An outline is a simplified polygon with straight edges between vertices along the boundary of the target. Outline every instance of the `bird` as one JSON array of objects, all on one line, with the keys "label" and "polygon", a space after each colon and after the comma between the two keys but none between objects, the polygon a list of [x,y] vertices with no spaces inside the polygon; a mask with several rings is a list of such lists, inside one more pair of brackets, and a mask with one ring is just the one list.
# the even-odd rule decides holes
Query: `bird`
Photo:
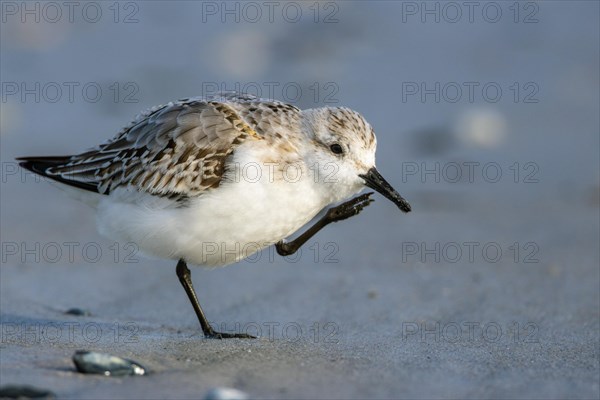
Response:
[{"label": "bird", "polygon": [[[373,189],[391,201],[404,213],[411,211],[411,206],[383,177],[375,167],[376,138],[373,127],[357,112],[345,107],[323,107],[302,110],[288,103],[237,92],[223,92],[209,96],[189,97],[154,107],[140,114],[111,139],[93,148],[74,155],[27,157],[17,158],[21,167],[48,178],[76,198],[95,208],[98,233],[113,239],[135,243],[143,253],[176,261],[176,274],[191,303],[205,338],[255,338],[247,333],[218,332],[209,323],[194,290],[188,263],[208,267],[224,266],[241,260],[273,244],[280,256],[291,255],[325,226],[357,215],[373,201],[371,191],[354,197],[366,188]],[[286,240],[320,214],[320,218],[295,239]]]}]

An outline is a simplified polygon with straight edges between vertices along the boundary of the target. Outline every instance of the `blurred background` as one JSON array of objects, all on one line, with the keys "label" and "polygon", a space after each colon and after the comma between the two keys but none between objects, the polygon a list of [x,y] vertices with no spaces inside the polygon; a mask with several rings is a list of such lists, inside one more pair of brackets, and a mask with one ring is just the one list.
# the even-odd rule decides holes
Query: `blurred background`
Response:
[{"label": "blurred background", "polygon": [[[4,383],[37,383],[66,397],[95,396],[195,397],[214,386],[234,386],[259,397],[598,397],[600,280],[599,3],[586,1],[444,2],[166,2],[1,2],[0,102],[2,267],[0,271],[2,339],[0,379]],[[59,155],[76,153],[111,138],[141,110],[179,98],[213,94],[220,90],[236,90],[292,103],[299,107],[346,106],[361,112],[378,133],[378,169],[413,206],[413,213],[402,215],[382,197],[357,218],[326,228],[297,259],[285,260],[270,252],[221,270],[193,270],[194,281],[208,316],[234,330],[235,324],[296,323],[302,328],[297,341],[280,328],[274,341],[208,343],[198,336],[195,317],[177,281],[172,261],[147,259],[129,246],[97,235],[92,211],[42,180],[20,169],[13,158],[25,155]],[[72,350],[83,346],[135,357],[155,369],[155,376],[110,389],[105,381],[86,382],[68,374]],[[70,322],[92,321],[104,327],[103,339],[92,343],[83,335],[50,341],[43,334],[44,324]],[[129,343],[106,336],[108,327],[128,322],[136,324],[136,342]],[[89,310],[93,315],[73,320],[61,313],[72,306]],[[223,354],[237,354],[234,364]]]}]

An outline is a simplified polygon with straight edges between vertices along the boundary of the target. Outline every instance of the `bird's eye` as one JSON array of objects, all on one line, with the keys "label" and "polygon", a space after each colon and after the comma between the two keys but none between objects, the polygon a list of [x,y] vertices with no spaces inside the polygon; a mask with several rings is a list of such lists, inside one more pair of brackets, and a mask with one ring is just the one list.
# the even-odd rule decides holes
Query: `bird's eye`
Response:
[{"label": "bird's eye", "polygon": [[335,143],[330,146],[330,150],[335,154],[341,154],[343,153],[343,149],[341,145],[337,143]]}]

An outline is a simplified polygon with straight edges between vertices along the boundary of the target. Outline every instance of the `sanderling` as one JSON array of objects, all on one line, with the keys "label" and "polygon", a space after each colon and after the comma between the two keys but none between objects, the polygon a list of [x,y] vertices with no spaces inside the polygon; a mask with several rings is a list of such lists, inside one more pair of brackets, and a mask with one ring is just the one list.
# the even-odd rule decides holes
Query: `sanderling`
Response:
[{"label": "sanderling", "polygon": [[135,242],[143,252],[163,258],[178,260],[176,273],[192,304],[205,336],[213,338],[252,337],[246,334],[221,333],[214,330],[206,319],[193,288],[188,263],[206,266],[219,266],[238,261],[272,244],[280,255],[293,254],[311,237],[328,224],[356,215],[371,202],[372,192],[361,195],[329,209],[317,222],[291,242],[283,240],[300,229],[330,204],[338,203],[369,187],[391,200],[404,212],[410,211],[410,206],[375,169],[376,138],[372,128],[359,113],[342,107],[300,110],[292,105],[237,93],[223,93],[216,96],[184,99],[154,108],[140,115],[112,139],[86,152],[65,156],[19,158],[21,166],[60,183],[74,195],[96,208],[98,230],[112,239]]}]

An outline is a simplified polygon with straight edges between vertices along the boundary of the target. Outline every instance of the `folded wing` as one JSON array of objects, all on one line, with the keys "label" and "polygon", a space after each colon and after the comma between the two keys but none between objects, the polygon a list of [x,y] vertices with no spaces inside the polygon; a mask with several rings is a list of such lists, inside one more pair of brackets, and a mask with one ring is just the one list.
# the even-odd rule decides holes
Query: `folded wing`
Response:
[{"label": "folded wing", "polygon": [[102,194],[108,194],[116,188],[124,186],[152,194],[177,198],[195,196],[220,185],[226,160],[242,142],[249,140],[262,140],[261,136],[254,131],[235,109],[226,103],[201,99],[187,99],[153,109],[139,117],[110,141],[93,149],[77,155],[53,157],[27,157],[19,158],[22,167],[65,184]]}]

